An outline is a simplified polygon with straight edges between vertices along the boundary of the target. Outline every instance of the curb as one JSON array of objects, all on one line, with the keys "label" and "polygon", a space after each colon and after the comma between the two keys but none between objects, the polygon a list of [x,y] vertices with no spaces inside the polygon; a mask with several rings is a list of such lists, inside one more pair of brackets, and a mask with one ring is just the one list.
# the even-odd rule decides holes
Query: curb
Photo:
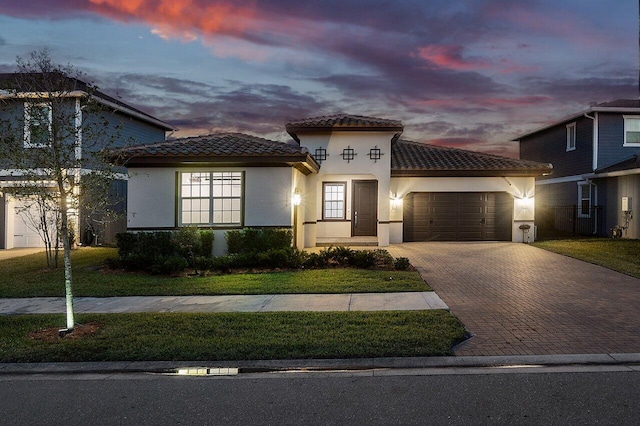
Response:
[{"label": "curb", "polygon": [[0,363],[0,375],[37,374],[103,374],[126,373],[167,373],[174,372],[179,368],[202,366],[213,368],[237,368],[240,373],[249,373],[294,370],[320,371],[388,369],[450,368],[522,367],[531,366],[578,366],[640,364],[640,353],[629,353],[625,354],[572,354],[550,355],[500,356],[436,357],[329,359],[265,360],[224,361],[130,361],[108,362],[71,362],[49,363]]}]

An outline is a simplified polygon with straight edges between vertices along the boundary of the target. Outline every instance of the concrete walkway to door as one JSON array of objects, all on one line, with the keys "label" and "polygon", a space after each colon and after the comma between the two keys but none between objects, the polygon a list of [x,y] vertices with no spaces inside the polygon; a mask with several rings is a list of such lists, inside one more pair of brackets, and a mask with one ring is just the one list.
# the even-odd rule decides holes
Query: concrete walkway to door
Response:
[{"label": "concrete walkway to door", "polygon": [[640,280],[594,265],[523,244],[490,242],[468,243],[409,243],[389,246],[391,255],[408,257],[429,284],[464,324],[473,337],[456,348],[455,355],[527,355],[601,353],[625,353],[640,352]]}]

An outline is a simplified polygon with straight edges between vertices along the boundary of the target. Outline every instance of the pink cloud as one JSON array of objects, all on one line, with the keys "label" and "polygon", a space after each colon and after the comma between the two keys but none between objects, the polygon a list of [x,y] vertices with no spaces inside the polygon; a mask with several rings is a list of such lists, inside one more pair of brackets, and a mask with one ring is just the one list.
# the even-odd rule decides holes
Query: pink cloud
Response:
[{"label": "pink cloud", "polygon": [[432,45],[418,48],[418,56],[422,59],[429,62],[439,68],[461,71],[470,71],[489,67],[490,65],[485,61],[477,59],[475,60],[463,58],[463,46]]},{"label": "pink cloud", "polygon": [[93,6],[93,11],[116,20],[125,21],[143,21],[151,25],[161,28],[162,34],[167,37],[171,36],[183,39],[184,34],[195,30],[207,35],[218,34],[238,35],[255,25],[257,13],[255,7],[247,6],[237,6],[232,2],[220,1],[213,3],[194,0],[88,0]]}]

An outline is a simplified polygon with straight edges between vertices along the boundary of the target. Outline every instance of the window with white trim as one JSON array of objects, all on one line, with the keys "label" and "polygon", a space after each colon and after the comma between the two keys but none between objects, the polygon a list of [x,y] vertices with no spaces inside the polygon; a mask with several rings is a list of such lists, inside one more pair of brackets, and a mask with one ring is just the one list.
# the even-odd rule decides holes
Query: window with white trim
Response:
[{"label": "window with white trim", "polygon": [[24,103],[24,148],[38,148],[50,146],[51,142],[52,122],[52,109],[50,103]]},{"label": "window with white trim", "polygon": [[325,182],[323,185],[323,219],[328,220],[345,220],[345,209],[346,183],[342,182]]},{"label": "window with white trim", "polygon": [[180,174],[179,215],[179,225],[187,225],[232,226],[242,226],[242,216],[243,172],[189,172]]},{"label": "window with white trim", "polygon": [[566,127],[566,151],[571,151],[576,149],[576,124],[574,121],[573,123],[567,124]]},{"label": "window with white trim", "polygon": [[623,116],[624,120],[624,146],[640,147],[640,116]]},{"label": "window with white trim", "polygon": [[590,183],[582,182],[578,184],[578,209],[577,216],[581,218],[587,218],[591,217],[591,213],[594,203],[595,185]]}]

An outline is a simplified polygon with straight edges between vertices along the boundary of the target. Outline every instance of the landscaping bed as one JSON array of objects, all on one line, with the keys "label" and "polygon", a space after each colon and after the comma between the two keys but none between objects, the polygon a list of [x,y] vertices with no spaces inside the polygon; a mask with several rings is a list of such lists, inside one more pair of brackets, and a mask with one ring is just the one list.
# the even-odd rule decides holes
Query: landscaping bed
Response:
[{"label": "landscaping bed", "polygon": [[341,358],[451,355],[451,347],[465,338],[465,330],[459,321],[447,311],[389,311],[385,312],[289,312],[196,314],[182,313],[88,314],[77,315],[78,322],[86,325],[81,336],[56,338],[55,333],[41,330],[55,330],[63,321],[63,315],[31,315],[0,317],[0,362],[136,361],[173,361],[182,360],[197,361],[268,359]]}]

